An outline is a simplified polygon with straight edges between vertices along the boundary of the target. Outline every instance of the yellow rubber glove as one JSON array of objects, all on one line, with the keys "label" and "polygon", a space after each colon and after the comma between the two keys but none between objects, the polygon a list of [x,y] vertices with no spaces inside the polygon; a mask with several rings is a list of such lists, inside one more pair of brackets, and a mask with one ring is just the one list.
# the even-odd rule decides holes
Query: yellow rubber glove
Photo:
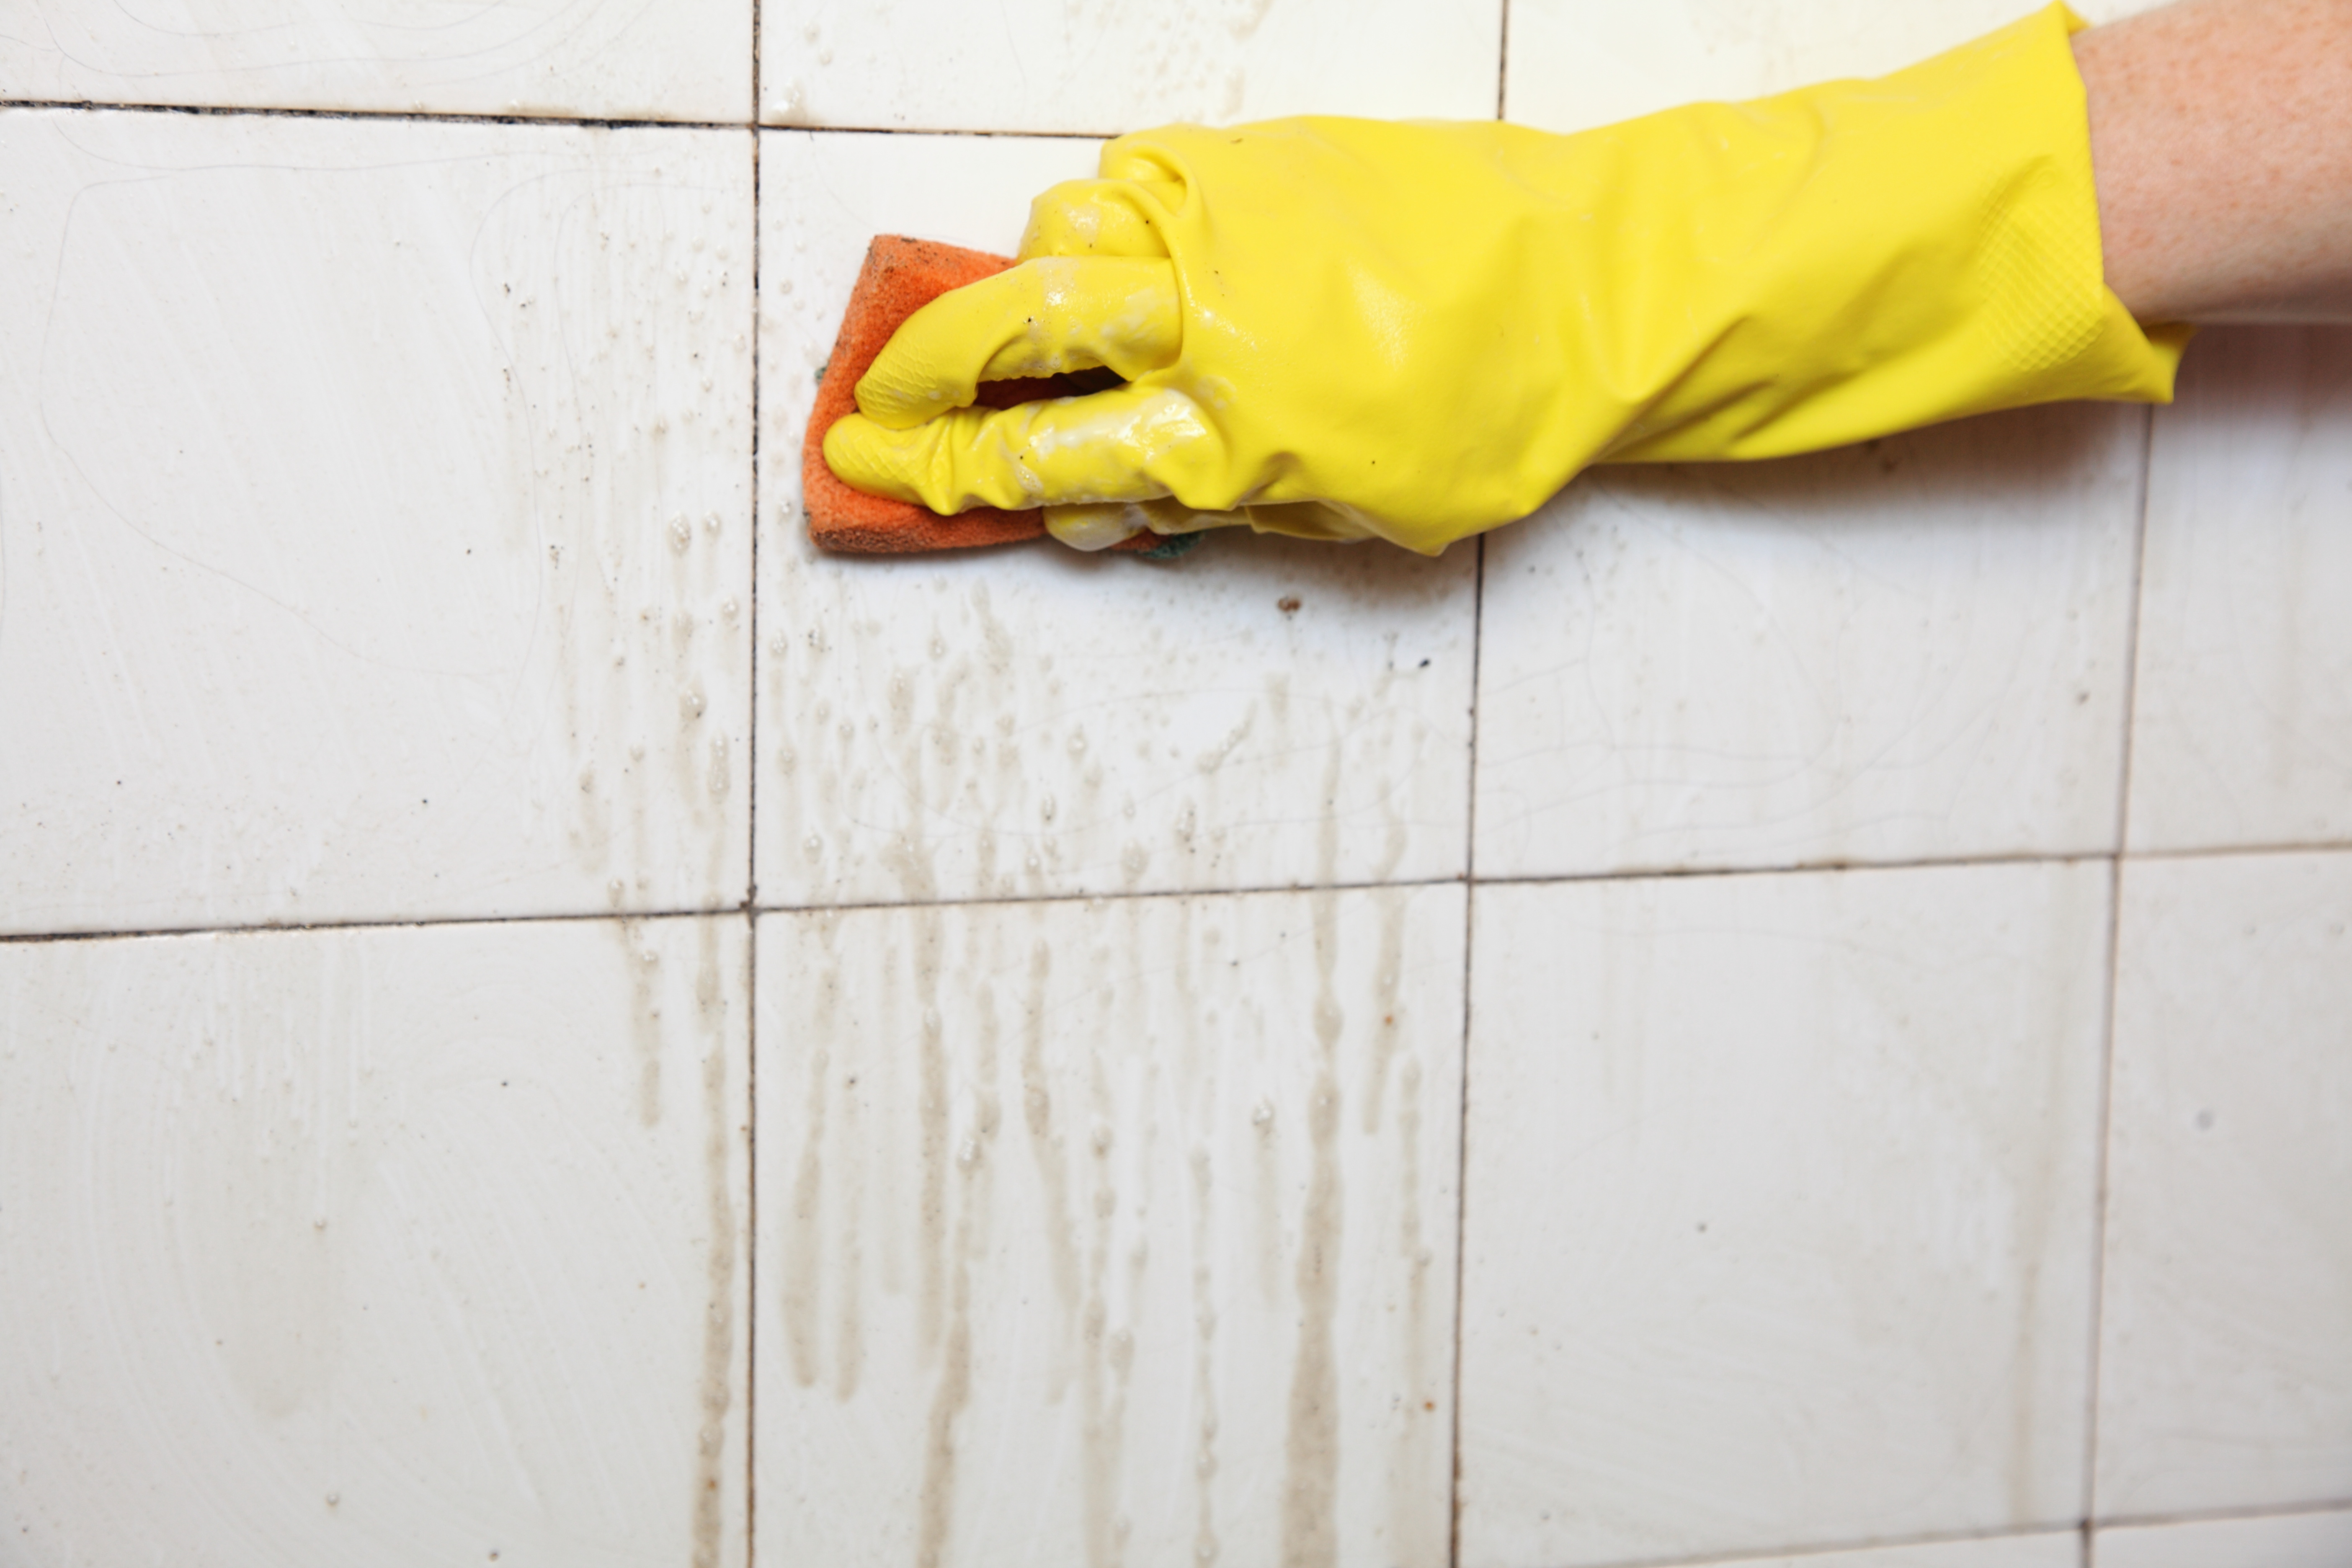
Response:
[{"label": "yellow rubber glove", "polygon": [[[2079,22],[2058,5],[1971,44],[1875,82],[1836,82],[1739,106],[1698,104],[1567,137],[1497,123],[1392,123],[1314,117],[1217,130],[1181,126],[1121,137],[1104,148],[1100,179],[1055,186],[1034,203],[1018,268],[938,300],[909,319],[856,388],[860,412],[833,426],[824,457],[848,484],[940,510],[1044,505],[1057,537],[1097,548],[1149,526],[1168,533],[1231,521],[1315,538],[1383,537],[1423,553],[1529,513],[1588,463],[1780,457],[1997,408],[2066,398],[2168,400],[2186,328],[2140,329],[2104,283],[2084,90],[2066,39]],[[1127,386],[994,412],[970,407],[977,380],[1108,365]]]}]

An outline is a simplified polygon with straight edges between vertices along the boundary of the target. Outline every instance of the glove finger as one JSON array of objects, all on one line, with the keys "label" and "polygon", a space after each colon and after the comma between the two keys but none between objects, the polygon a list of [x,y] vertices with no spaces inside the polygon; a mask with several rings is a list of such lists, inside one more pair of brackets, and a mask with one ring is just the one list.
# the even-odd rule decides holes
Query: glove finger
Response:
[{"label": "glove finger", "polygon": [[1159,211],[1180,205],[1184,188],[1181,183],[1169,181],[1098,179],[1064,182],[1034,199],[1017,254],[1024,260],[1042,256],[1165,258],[1171,253],[1157,226]]},{"label": "glove finger", "polygon": [[1223,447],[1190,397],[1166,386],[1138,385],[997,410],[961,407],[908,429],[894,429],[856,414],[839,420],[824,437],[824,455],[835,475],[856,489],[920,504],[948,515],[982,505],[1017,510],[1045,505],[1148,500],[1173,493],[1175,478],[1214,474]]},{"label": "glove finger", "polygon": [[1166,259],[1054,257],[1034,259],[937,298],[906,320],[856,385],[859,410],[877,423],[902,429],[973,402],[979,382],[1107,367],[1129,381],[1175,362],[1181,342],[1181,318],[1173,267]]},{"label": "glove finger", "polygon": [[1079,551],[1092,552],[1109,548],[1147,531],[1169,537],[1225,527],[1249,526],[1253,510],[1199,511],[1171,496],[1144,501],[1089,502],[1045,507],[1046,530],[1059,542]]}]

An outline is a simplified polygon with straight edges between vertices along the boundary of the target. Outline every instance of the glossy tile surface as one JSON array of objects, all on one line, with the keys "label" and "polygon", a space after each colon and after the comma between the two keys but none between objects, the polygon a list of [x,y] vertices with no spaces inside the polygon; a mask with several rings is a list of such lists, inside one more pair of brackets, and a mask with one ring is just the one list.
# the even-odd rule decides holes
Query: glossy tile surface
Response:
[{"label": "glossy tile surface", "polygon": [[742,1563],[747,1377],[747,939],[740,920],[496,925],[0,945],[0,1519],[10,1563],[275,1564]]},{"label": "glossy tile surface", "polygon": [[0,931],[56,931],[735,906],[744,898],[749,699],[751,152],[748,134],[29,111],[0,114],[7,245],[0,252]]},{"label": "glossy tile surface", "polygon": [[2081,404],[1973,420],[1825,454],[1776,462],[1589,472],[1539,513],[1489,537],[1482,626],[1475,864],[1482,878],[2092,852],[2114,847],[2143,413]]},{"label": "glossy tile surface", "polygon": [[69,0],[12,0],[0,9],[0,98],[32,100],[700,121],[749,119],[751,89],[751,0],[541,0],[454,6],[425,0],[369,0],[368,5],[251,4],[244,0],[142,0],[139,4],[89,5]]},{"label": "glossy tile surface", "polygon": [[2135,862],[2126,869],[2120,929],[2096,1492],[2098,1514],[2107,1519],[2345,1501],[2352,1489],[2352,852]]},{"label": "glossy tile surface", "polygon": [[758,1557],[764,1563],[894,1564],[1447,1563],[1463,919],[1458,888],[853,911],[764,919],[760,927]]},{"label": "glossy tile surface", "polygon": [[1463,549],[1433,563],[1381,544],[1336,548],[1253,537],[1215,537],[1173,563],[1079,554],[1045,542],[955,556],[828,558],[808,543],[799,505],[799,463],[807,413],[857,267],[874,233],[901,232],[1009,252],[1035,191],[1090,168],[1091,145],[1071,141],[767,132],[763,139],[759,899],[767,906],[1359,882],[1458,876],[1465,858],[1475,556]]},{"label": "glossy tile surface", "polygon": [[[1840,77],[1874,76],[1894,71],[2027,16],[2038,7],[2026,0],[1676,0],[1629,6],[1603,0],[1511,0],[1506,117],[1543,129],[1574,132],[1700,100],[1738,101]],[[2157,0],[2084,0],[2073,9],[2095,24],[2154,7]]]},{"label": "glossy tile surface", "polygon": [[2342,612],[2352,593],[2352,328],[2237,329],[2205,331],[2186,361],[2176,405],[2158,415],[2152,450],[2129,819],[2133,847],[2155,849],[2352,842],[2352,627]]},{"label": "glossy tile surface", "polygon": [[2352,1511],[2336,1511],[2200,1521],[2181,1523],[2100,1530],[2094,1536],[2093,1568],[2336,1568],[2352,1560]]},{"label": "glossy tile surface", "polygon": [[827,0],[770,0],[763,9],[761,118],[765,123],[881,129],[1115,133],[1176,121],[1220,124],[1297,113],[1489,119],[1496,113],[1502,5],[1496,0],[1431,5],[1413,0],[1215,0],[1176,7],[1131,0],[1003,0],[985,5],[842,5]]},{"label": "glossy tile surface", "polygon": [[2083,1505],[2107,871],[2094,863],[1479,888],[1475,896],[1462,1340],[1461,1558],[1466,1568],[1657,1562],[1950,1532],[2066,1526]]}]

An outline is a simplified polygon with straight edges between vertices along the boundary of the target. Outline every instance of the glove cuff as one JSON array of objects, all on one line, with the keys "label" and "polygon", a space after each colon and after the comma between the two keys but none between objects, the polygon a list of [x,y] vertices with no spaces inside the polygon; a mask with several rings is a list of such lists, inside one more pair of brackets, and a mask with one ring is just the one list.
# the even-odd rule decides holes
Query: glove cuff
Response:
[{"label": "glove cuff", "polygon": [[1777,163],[1795,153],[1805,168],[1783,205],[1756,228],[1741,258],[1747,308],[1729,314],[1715,340],[1606,448],[1607,461],[1767,458],[1826,447],[1938,421],[2042,402],[2078,399],[2169,402],[2187,326],[2141,327],[2105,284],[2084,89],[2067,39],[2084,24],[2062,4],[1928,61],[1878,80],[1835,82],[1731,109],[1699,105],[1685,113],[1738,118]]}]

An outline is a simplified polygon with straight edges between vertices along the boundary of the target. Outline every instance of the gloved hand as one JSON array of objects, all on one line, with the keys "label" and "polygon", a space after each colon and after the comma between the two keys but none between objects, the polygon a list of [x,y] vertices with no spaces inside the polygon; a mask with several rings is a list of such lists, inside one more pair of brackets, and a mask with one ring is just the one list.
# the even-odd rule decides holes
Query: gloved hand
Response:
[{"label": "gloved hand", "polygon": [[[1698,104],[1568,137],[1498,123],[1392,123],[1313,117],[1218,130],[1175,126],[1108,142],[1098,179],[1060,184],[1035,201],[1016,268],[937,300],[909,319],[856,387],[859,408],[825,438],[825,460],[848,484],[939,510],[1044,505],[1055,535],[1084,548],[1230,521],[1314,538],[1383,537],[1423,553],[1529,513],[1588,463],[1779,457],[2000,407],[2069,398],[2168,399],[2186,328],[2140,329],[2105,284],[2083,89],[2066,37],[2080,23],[2056,5],[1980,40],[1881,80],[1836,82],[1739,106]],[[970,407],[976,381],[1107,365],[1128,385],[998,412]]]}]

